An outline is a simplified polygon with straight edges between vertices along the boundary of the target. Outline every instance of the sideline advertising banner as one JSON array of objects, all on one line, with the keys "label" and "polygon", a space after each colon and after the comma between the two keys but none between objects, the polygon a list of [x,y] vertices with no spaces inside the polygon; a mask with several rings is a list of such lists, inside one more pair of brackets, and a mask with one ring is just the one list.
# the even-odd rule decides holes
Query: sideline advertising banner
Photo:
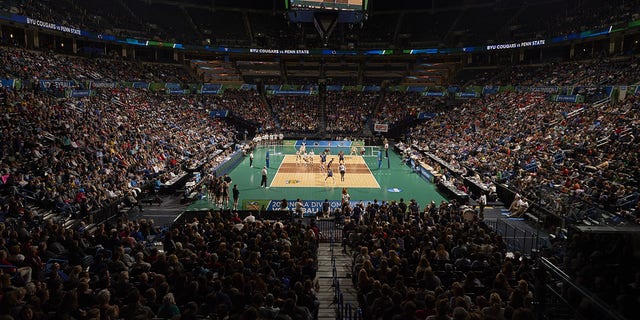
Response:
[{"label": "sideline advertising banner", "polygon": [[[283,211],[287,211],[293,213],[295,210],[296,199],[287,199],[287,208],[283,210],[281,207],[282,200],[243,200],[243,206],[245,210]],[[322,205],[325,200],[302,200],[303,217],[315,217],[322,212]],[[333,212],[337,209],[341,209],[341,200],[329,200],[330,208],[330,212]],[[350,201],[350,206],[353,207],[361,202],[366,206],[367,203],[371,203],[374,201],[370,200],[354,201]]]},{"label": "sideline advertising banner", "polygon": [[351,147],[352,143],[351,141],[336,141],[314,140],[297,140],[295,146],[297,148],[299,148],[304,142],[306,147],[331,148],[332,147]]},{"label": "sideline advertising banner", "polygon": [[0,88],[6,88],[13,89],[14,85],[14,80],[12,79],[0,79]]}]

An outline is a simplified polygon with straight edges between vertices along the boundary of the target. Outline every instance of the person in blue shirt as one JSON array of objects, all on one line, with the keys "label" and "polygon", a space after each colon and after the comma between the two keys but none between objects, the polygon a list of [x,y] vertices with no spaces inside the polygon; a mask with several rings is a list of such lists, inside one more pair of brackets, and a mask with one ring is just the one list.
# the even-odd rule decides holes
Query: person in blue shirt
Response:
[{"label": "person in blue shirt", "polygon": [[330,202],[327,200],[329,199],[325,199],[322,205],[322,217],[325,218],[329,218],[330,210]]},{"label": "person in blue shirt", "polygon": [[323,151],[320,155],[320,166],[321,170],[323,170],[325,169],[326,159],[326,152]]},{"label": "person in blue shirt", "polygon": [[335,185],[335,178],[334,178],[332,169],[329,166],[327,170],[327,175],[325,179],[325,184],[326,182],[326,181],[329,177],[332,178],[332,179]]}]

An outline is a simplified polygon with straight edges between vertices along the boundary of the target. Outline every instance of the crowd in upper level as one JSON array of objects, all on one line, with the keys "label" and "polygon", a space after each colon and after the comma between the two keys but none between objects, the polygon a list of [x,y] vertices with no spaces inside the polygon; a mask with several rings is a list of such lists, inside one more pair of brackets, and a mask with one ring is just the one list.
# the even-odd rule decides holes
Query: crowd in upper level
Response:
[{"label": "crowd in upper level", "polygon": [[412,92],[393,91],[391,92],[387,92],[380,103],[380,107],[374,117],[376,123],[386,123],[393,125],[408,119],[415,119],[420,112],[433,112],[444,106],[445,102],[445,98],[438,98],[423,96],[422,93]]},{"label": "crowd in upper level", "polygon": [[276,129],[276,125],[275,120],[270,111],[270,110],[262,96],[255,90],[225,89],[221,95],[212,95],[208,97],[208,104],[214,109],[222,109],[231,111],[236,116],[249,122],[261,131],[272,131]]},{"label": "crowd in upper level", "polygon": [[317,132],[320,125],[319,96],[315,95],[268,95],[267,101],[275,115],[282,131],[287,132],[298,133]]},{"label": "crowd in upper level", "polygon": [[0,50],[0,59],[5,67],[0,73],[3,78],[11,78],[35,80],[69,80],[84,81],[88,80],[109,81],[136,81],[153,82],[190,83],[196,81],[184,66],[167,64],[150,64],[118,59],[98,58],[92,59],[52,53],[27,50],[2,46]]},{"label": "crowd in upper level", "polygon": [[328,91],[325,97],[326,115],[327,120],[326,127],[328,132],[339,133],[361,133],[367,124],[378,104],[379,94],[375,93],[360,92],[350,91],[346,92],[340,91]]}]

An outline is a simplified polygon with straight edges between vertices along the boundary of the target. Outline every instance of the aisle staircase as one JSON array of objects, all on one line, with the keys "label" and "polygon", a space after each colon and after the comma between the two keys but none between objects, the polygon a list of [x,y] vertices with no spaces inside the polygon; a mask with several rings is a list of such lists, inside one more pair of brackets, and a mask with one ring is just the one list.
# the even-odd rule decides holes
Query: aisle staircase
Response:
[{"label": "aisle staircase", "polygon": [[319,285],[318,296],[320,303],[318,315],[318,320],[352,320],[362,319],[357,306],[357,294],[351,280],[351,272],[352,258],[341,250],[340,244],[335,242],[331,233],[329,242],[321,242],[318,249],[318,270],[316,279]]}]

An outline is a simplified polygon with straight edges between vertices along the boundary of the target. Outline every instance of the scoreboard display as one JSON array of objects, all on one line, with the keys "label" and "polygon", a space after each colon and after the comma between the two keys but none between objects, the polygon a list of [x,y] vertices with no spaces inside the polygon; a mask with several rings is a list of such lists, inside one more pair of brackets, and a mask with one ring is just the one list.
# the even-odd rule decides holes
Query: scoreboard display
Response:
[{"label": "scoreboard display", "polygon": [[304,9],[336,10],[359,11],[365,11],[367,6],[368,0],[285,0],[287,9],[291,10]]}]

